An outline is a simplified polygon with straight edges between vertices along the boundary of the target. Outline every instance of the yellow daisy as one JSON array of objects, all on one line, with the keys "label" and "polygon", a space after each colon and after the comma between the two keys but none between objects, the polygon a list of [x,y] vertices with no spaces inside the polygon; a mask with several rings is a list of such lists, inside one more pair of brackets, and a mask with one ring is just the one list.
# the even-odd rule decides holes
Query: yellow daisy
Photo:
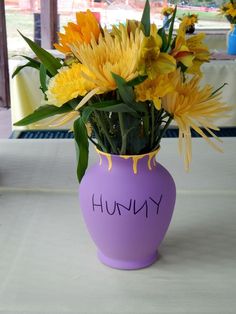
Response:
[{"label": "yellow daisy", "polygon": [[120,76],[127,81],[128,81],[138,76],[137,64],[138,62],[138,53],[144,36],[142,31],[137,28],[134,35],[132,32],[128,34],[127,29],[122,25],[119,26],[120,31],[120,35],[111,35],[105,28],[104,34],[99,36],[98,42],[93,38],[90,45],[86,44],[78,45],[80,44],[74,43],[71,47],[72,51],[81,63],[93,73],[93,76],[89,75],[87,76],[101,92],[105,92],[117,89],[116,83],[112,75],[114,73]]},{"label": "yellow daisy", "polygon": [[59,73],[49,80],[48,91],[46,92],[48,100],[47,102],[54,105],[59,107],[70,100],[75,98],[79,96],[83,96],[87,94],[87,93],[95,88],[95,85],[90,81],[85,78],[86,74],[92,77],[92,75],[89,70],[84,65],[77,63],[73,63],[71,67],[64,67],[59,70]]},{"label": "yellow daisy", "polygon": [[183,77],[180,71],[178,70],[173,74],[169,75],[170,79],[175,86],[175,90],[169,93],[162,98],[162,106],[166,111],[172,115],[179,128],[179,149],[181,154],[183,149],[182,147],[184,143],[185,149],[185,166],[188,171],[191,160],[191,135],[190,128],[192,128],[217,150],[222,151],[215,143],[210,140],[200,127],[202,127],[210,134],[220,141],[212,131],[213,130],[220,130],[214,125],[213,120],[217,118],[226,116],[226,112],[230,108],[220,101],[221,92],[214,94],[211,86],[207,85],[203,88],[199,88],[200,77],[193,77],[192,79],[184,81]]}]

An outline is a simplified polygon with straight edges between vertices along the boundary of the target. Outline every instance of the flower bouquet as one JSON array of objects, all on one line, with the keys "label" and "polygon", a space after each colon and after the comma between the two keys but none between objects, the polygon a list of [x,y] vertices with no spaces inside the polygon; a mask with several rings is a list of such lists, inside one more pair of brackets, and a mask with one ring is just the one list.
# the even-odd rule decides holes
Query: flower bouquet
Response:
[{"label": "flower bouquet", "polygon": [[[36,122],[56,115],[48,124],[58,126],[71,122],[77,149],[78,162],[77,173],[80,184],[80,201],[86,223],[93,239],[98,247],[100,260],[113,267],[131,269],[144,267],[151,264],[157,257],[156,251],[166,232],[172,215],[175,201],[175,187],[173,179],[167,170],[156,161],[155,157],[160,147],[161,139],[174,119],[179,129],[179,152],[184,155],[185,168],[188,169],[191,161],[191,128],[203,137],[211,146],[220,151],[221,149],[208,135],[214,136],[214,140],[220,141],[214,133],[218,129],[214,123],[214,119],[225,115],[228,108],[221,100],[221,87],[214,91],[210,85],[200,87],[201,74],[200,65],[209,61],[209,51],[202,42],[205,35],[199,34],[186,39],[184,21],[174,37],[173,31],[176,7],[169,21],[170,25],[168,34],[164,28],[157,29],[156,25],[150,23],[150,6],[147,0],[141,21],[128,20],[125,24],[115,25],[110,29],[102,28],[90,11],[76,13],[77,23],[68,23],[64,33],[59,33],[59,42],[54,47],[65,54],[64,60],[57,59],[23,35],[22,36],[40,61],[26,57],[28,61],[27,65],[39,69],[41,88],[46,102],[34,112],[14,125],[20,126]],[[89,149],[89,141],[95,146],[100,157],[100,163],[86,171],[88,163]]]},{"label": "flower bouquet", "polygon": [[228,54],[236,55],[236,30],[235,26],[236,22],[236,1],[234,0],[230,0],[230,1],[222,5],[220,9],[220,13],[225,16],[230,23],[231,25],[231,29],[229,33],[227,35],[227,48]]},{"label": "flower bouquet", "polygon": [[195,30],[195,24],[198,23],[198,15],[194,14],[187,13],[189,14],[185,15],[185,13],[182,18],[179,19],[182,21],[182,25],[184,25],[186,33],[191,34],[193,34]]}]

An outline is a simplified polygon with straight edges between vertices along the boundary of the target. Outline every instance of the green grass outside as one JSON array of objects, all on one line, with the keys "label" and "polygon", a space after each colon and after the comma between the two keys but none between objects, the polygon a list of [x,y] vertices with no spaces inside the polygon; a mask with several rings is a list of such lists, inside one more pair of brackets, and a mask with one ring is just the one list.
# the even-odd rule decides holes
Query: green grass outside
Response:
[{"label": "green grass outside", "polygon": [[33,14],[24,13],[11,11],[10,13],[6,12],[6,17],[7,35],[8,45],[9,57],[12,57],[14,55],[23,54],[27,54],[30,50],[24,42],[17,30],[18,30],[26,36],[32,38],[34,33],[34,25]]},{"label": "green grass outside", "polygon": [[[8,43],[9,57],[12,57],[14,55],[25,54],[29,54],[30,50],[21,37],[17,31],[18,30],[28,37],[33,38],[34,34],[34,15],[29,13],[24,13],[17,11],[6,12],[7,36],[8,38]],[[207,12],[191,11],[193,13],[198,14],[199,20],[210,21],[215,21],[224,22],[225,18],[217,13],[215,12]],[[65,25],[69,17],[61,15],[60,18],[60,22],[61,26]],[[185,11],[180,8],[177,13],[177,17],[181,17],[185,13],[186,15],[189,11]]]},{"label": "green grass outside", "polygon": [[178,9],[177,13],[177,17],[182,17],[183,14],[187,14],[186,15],[189,13],[193,14],[197,14],[199,20],[210,21],[217,21],[222,22],[226,21],[226,20],[223,16],[216,12],[210,12],[194,11],[195,10],[188,11],[180,9]]}]

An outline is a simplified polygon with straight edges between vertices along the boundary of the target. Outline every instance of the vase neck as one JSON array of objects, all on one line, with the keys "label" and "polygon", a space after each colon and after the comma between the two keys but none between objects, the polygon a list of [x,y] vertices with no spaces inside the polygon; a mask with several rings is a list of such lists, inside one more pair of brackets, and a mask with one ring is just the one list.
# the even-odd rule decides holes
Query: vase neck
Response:
[{"label": "vase neck", "polygon": [[129,164],[132,168],[133,174],[137,174],[139,169],[144,166],[148,168],[151,171],[156,165],[156,160],[155,158],[160,149],[160,146],[158,149],[149,153],[144,154],[140,155],[113,155],[108,153],[102,152],[97,150],[98,153],[100,158],[100,163],[99,161],[100,166],[104,167],[109,171],[111,171],[113,167],[117,165],[118,164]]}]

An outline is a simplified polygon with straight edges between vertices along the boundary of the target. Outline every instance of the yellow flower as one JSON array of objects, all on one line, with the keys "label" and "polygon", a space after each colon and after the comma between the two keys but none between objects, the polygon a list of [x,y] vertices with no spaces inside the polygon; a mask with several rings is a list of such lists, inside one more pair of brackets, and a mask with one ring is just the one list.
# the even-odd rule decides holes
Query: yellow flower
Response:
[{"label": "yellow flower", "polygon": [[234,19],[236,16],[236,10],[231,4],[231,6],[227,11],[227,15],[232,16]]},{"label": "yellow flower", "polygon": [[193,52],[190,51],[187,45],[185,38],[185,33],[178,33],[178,34],[175,41],[175,45],[172,51],[171,50],[171,55],[175,58],[177,63],[181,62],[184,66],[188,68],[192,66],[193,64],[194,56]]},{"label": "yellow flower", "polygon": [[210,53],[207,46],[203,42],[205,35],[204,33],[200,33],[192,36],[186,39],[184,29],[180,28],[177,35],[174,47],[170,54],[176,59],[177,63],[180,62],[187,67],[187,73],[189,73],[201,75],[200,68],[203,62],[208,62],[210,58]]},{"label": "yellow flower", "polygon": [[226,15],[226,13],[229,7],[229,3],[225,3],[227,4],[223,4],[219,9],[219,13],[223,15]]},{"label": "yellow flower", "polygon": [[230,2],[225,4],[220,8],[220,13],[224,15],[228,15],[234,17],[236,17],[236,5],[234,5]]},{"label": "yellow flower", "polygon": [[140,29],[141,29],[141,23],[139,21],[133,20],[127,20],[126,23],[127,30],[128,34],[133,33],[131,34],[135,35],[135,32],[137,28]]},{"label": "yellow flower", "polygon": [[170,7],[164,7],[161,12],[163,15],[168,16],[172,14],[173,14],[174,10],[174,8]]},{"label": "yellow flower", "polygon": [[97,40],[99,36],[100,32],[100,27],[95,17],[91,11],[87,9],[87,12],[77,12],[76,14],[77,24],[72,23],[70,22],[65,28],[64,26],[65,32],[65,34],[61,33],[58,33],[59,39],[59,44],[54,44],[54,47],[61,52],[67,54],[67,53],[71,53],[70,45],[73,43],[90,43],[92,37],[94,37],[96,41]]},{"label": "yellow flower", "polygon": [[215,139],[219,140],[211,130],[219,130],[213,123],[214,118],[224,117],[226,112],[230,108],[220,101],[221,91],[214,94],[211,86],[207,85],[203,88],[199,88],[200,77],[194,77],[190,80],[184,81],[183,77],[180,71],[178,69],[176,72],[169,75],[170,79],[175,86],[175,90],[169,93],[162,98],[162,107],[173,116],[179,128],[179,145],[180,153],[182,153],[182,146],[185,145],[185,166],[188,171],[191,158],[191,135],[190,128],[192,128],[206,140],[210,144],[216,149],[222,151],[219,147],[207,137],[207,135],[201,130],[199,126],[203,127],[208,133],[215,137]]},{"label": "yellow flower", "polygon": [[48,103],[59,107],[70,100],[75,98],[79,96],[83,96],[95,88],[94,84],[90,81],[86,79],[86,75],[93,76],[90,72],[84,65],[77,63],[73,63],[71,67],[64,67],[60,69],[58,74],[51,78],[49,82],[48,91],[46,92],[48,99]]},{"label": "yellow flower", "polygon": [[121,40],[122,40],[121,36],[122,34],[122,30],[125,26],[125,29],[128,36],[130,36],[131,32],[134,37],[137,29],[140,31],[142,28],[142,26],[140,22],[135,20],[128,20],[127,18],[126,23],[127,24],[123,25],[121,22],[118,27],[116,25],[112,25],[112,29],[110,33],[113,36],[117,37]]},{"label": "yellow flower", "polygon": [[208,48],[203,42],[205,35],[204,33],[199,33],[199,34],[191,36],[186,40],[186,44],[189,49],[194,55],[193,66],[188,68],[187,72],[193,74],[197,73],[197,74],[201,75],[200,66],[201,68],[202,63],[207,62],[209,62],[210,57],[210,53]]},{"label": "yellow flower", "polygon": [[186,29],[187,28],[192,25],[196,24],[198,21],[198,16],[195,14],[191,14],[187,15],[183,16],[184,17],[180,20],[182,21],[179,27],[182,28],[182,27]]},{"label": "yellow flower", "polygon": [[156,33],[152,32],[152,34],[148,37],[144,37],[142,44],[141,49],[139,60],[139,75],[147,75],[152,81],[157,75],[170,73],[176,69],[176,62],[174,58],[167,53],[161,52],[162,40],[160,36]]},{"label": "yellow flower", "polygon": [[173,90],[173,86],[170,82],[168,75],[159,75],[153,80],[147,79],[142,83],[136,86],[135,89],[136,100],[144,102],[145,101],[153,101],[154,105],[158,111],[161,107],[161,104],[160,97],[162,97]]},{"label": "yellow flower", "polygon": [[128,34],[126,29],[123,25],[119,25],[120,34],[116,35],[117,34],[111,35],[105,28],[104,35],[99,36],[98,43],[93,38],[90,45],[85,44],[79,45],[75,44],[71,46],[73,52],[80,62],[88,68],[93,75],[93,77],[88,75],[89,79],[99,88],[100,92],[105,92],[117,89],[116,83],[112,75],[112,72],[120,76],[127,81],[128,81],[138,76],[137,66],[138,58],[138,52],[140,49],[141,43],[144,36],[142,30],[136,29],[134,36],[132,33]]}]

